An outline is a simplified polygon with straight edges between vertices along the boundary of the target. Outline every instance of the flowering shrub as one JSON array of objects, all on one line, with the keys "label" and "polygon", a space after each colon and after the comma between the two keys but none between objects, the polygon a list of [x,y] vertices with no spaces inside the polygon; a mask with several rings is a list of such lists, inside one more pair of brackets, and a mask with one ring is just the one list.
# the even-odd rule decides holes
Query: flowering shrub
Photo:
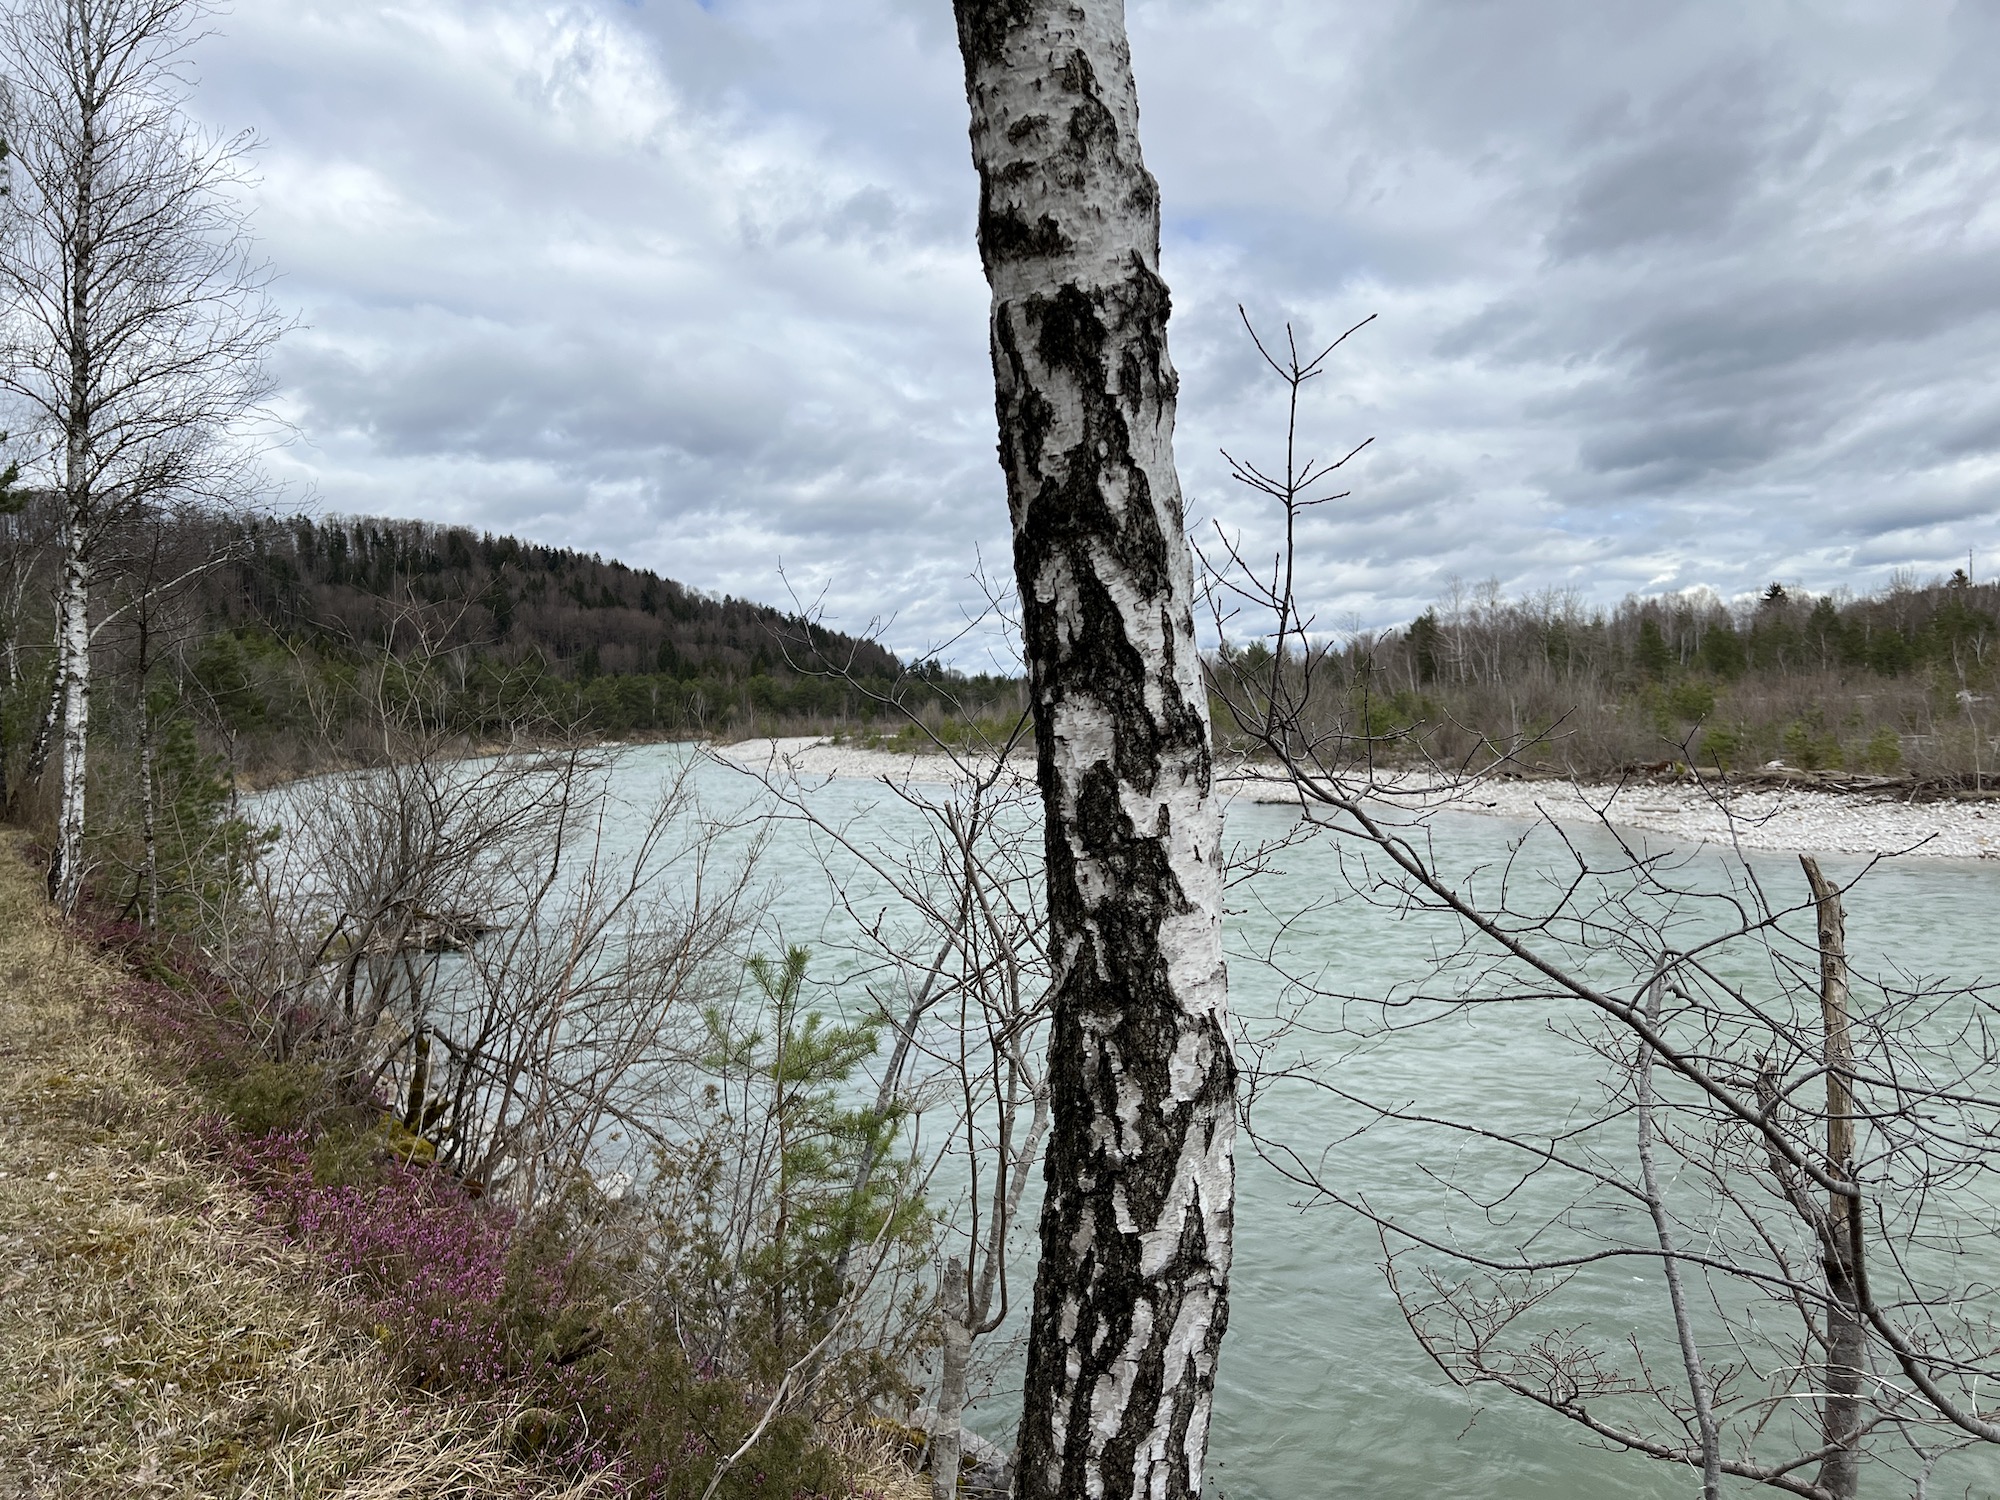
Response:
[{"label": "flowering shrub", "polygon": [[[699,1378],[652,1318],[612,1313],[601,1294],[604,1269],[571,1244],[559,1209],[525,1227],[511,1212],[472,1199],[459,1184],[437,1169],[397,1160],[379,1161],[372,1181],[322,1184],[314,1177],[311,1141],[298,1130],[251,1139],[218,1130],[215,1144],[236,1172],[258,1192],[273,1223],[322,1255],[353,1306],[397,1352],[420,1388],[468,1397],[511,1396],[526,1410],[515,1429],[516,1444],[566,1468],[607,1474],[615,1495],[677,1500],[702,1494],[719,1458],[733,1452],[761,1415],[734,1384]],[[798,1496],[837,1493],[838,1469],[799,1419],[775,1420],[720,1493],[733,1496]]]},{"label": "flowering shrub", "polygon": [[230,1164],[258,1190],[272,1219],[321,1255],[346,1294],[398,1345],[419,1387],[484,1392],[505,1385],[514,1372],[503,1315],[513,1217],[502,1210],[484,1210],[441,1173],[396,1162],[381,1164],[373,1182],[321,1185],[315,1180],[309,1139],[296,1130],[229,1142],[224,1149]]},{"label": "flowering shrub", "polygon": [[[413,1387],[462,1401],[493,1401],[515,1412],[510,1429],[517,1452],[567,1474],[597,1473],[619,1500],[696,1500],[764,1414],[754,1395],[688,1360],[674,1331],[676,1291],[637,1280],[630,1242],[597,1234],[606,1205],[587,1182],[523,1217],[484,1199],[428,1161],[421,1142],[394,1122],[380,1101],[339,1102],[319,1069],[261,1053],[257,1036],[289,1034],[231,994],[193,950],[128,924],[100,923],[86,935],[122,961],[131,976],[110,1002],[127,1031],[207,1092],[219,1108],[196,1132],[210,1153],[256,1194],[268,1224],[323,1258],[342,1300],[400,1362]],[[717,1490],[727,1500],[797,1500],[848,1493],[836,1460],[803,1417],[773,1419]]]}]

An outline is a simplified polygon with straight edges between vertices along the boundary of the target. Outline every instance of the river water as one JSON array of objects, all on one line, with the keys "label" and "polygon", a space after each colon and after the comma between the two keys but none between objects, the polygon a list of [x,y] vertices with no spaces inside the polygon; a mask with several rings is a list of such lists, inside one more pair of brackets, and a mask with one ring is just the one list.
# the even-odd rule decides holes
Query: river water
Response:
[{"label": "river water", "polygon": [[[1330,1207],[1299,1207],[1300,1191],[1247,1149],[1241,1151],[1231,1322],[1220,1368],[1207,1493],[1235,1500],[1463,1496],[1491,1500],[1659,1500],[1698,1493],[1697,1475],[1586,1443],[1588,1434],[1505,1393],[1455,1390],[1417,1346],[1385,1286],[1378,1235],[1353,1215]],[[1448,932],[1439,924],[1354,897],[1329,849],[1299,849],[1235,894],[1230,924],[1232,1004],[1254,1032],[1295,996],[1255,957],[1279,939],[1293,968],[1317,968],[1324,989],[1371,995],[1428,972]],[[1341,1052],[1340,1083],[1498,1125],[1546,1122],[1590,1094],[1573,1049],[1555,1044],[1541,1015],[1455,1022],[1403,1034],[1386,1046],[1292,1038],[1285,1048]],[[1908,859],[1878,866],[1848,899],[1850,946],[1858,974],[1888,969],[1967,982],[1999,975],[2000,868],[1987,864]],[[822,1004],[840,1004],[854,930],[830,896],[827,848],[793,824],[775,826],[760,867],[776,894],[769,939],[813,946]],[[1394,1133],[1344,1148],[1330,1162],[1342,1189],[1415,1214],[1436,1206],[1435,1172],[1476,1177],[1497,1165],[1452,1147],[1443,1161],[1437,1137]],[[1562,1315],[1609,1344],[1637,1332],[1671,1371],[1673,1342],[1659,1283],[1645,1262],[1623,1261],[1581,1274],[1560,1305]],[[831,820],[890,846],[916,832],[916,817],[877,783],[844,778],[812,792],[813,805]],[[1352,1122],[1324,1092],[1278,1088],[1259,1112],[1260,1131],[1310,1156]],[[1460,869],[1506,861],[1527,828],[1486,817],[1439,815],[1430,827],[1442,857]],[[1987,1453],[1946,1461],[1930,1493],[2000,1495],[2000,1461]],[[684,749],[646,746],[620,755],[616,791],[636,804]],[[1756,855],[1748,869],[1785,905],[1802,901],[1806,890],[1793,856]],[[1230,838],[1253,841],[1281,834],[1293,818],[1284,808],[1239,805],[1230,812]],[[715,806],[749,807],[758,793],[742,774],[711,764],[699,773]],[[1723,887],[1742,873],[1713,851],[1686,851],[1682,882]],[[1004,1443],[1019,1398],[1002,1384],[970,1423]],[[1539,857],[1560,865],[1551,839],[1516,857],[1515,879]],[[1859,861],[1830,856],[1823,863],[1837,879],[1857,872]],[[1029,1284],[1031,1237],[1023,1237],[1016,1285]],[[1772,982],[1752,961],[1738,975],[1747,985]],[[1986,1246],[1988,1280],[2000,1279],[2000,1248]]]}]

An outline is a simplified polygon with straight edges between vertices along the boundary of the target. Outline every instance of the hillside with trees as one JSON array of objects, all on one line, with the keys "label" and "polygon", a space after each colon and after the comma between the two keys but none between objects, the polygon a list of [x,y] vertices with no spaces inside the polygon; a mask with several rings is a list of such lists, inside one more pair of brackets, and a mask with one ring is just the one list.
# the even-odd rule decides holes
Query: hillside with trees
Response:
[{"label": "hillside with trees", "polygon": [[[532,725],[606,737],[675,738],[794,732],[895,733],[914,718],[945,732],[965,706],[1014,713],[1018,689],[1003,678],[967,678],[929,663],[907,665],[874,641],[824,629],[801,614],[702,591],[614,560],[458,527],[376,518],[317,519],[185,510],[138,519],[104,542],[105,622],[97,636],[102,714],[92,733],[137,742],[141,682],[182,736],[254,776],[280,776],[369,753],[356,737],[375,668],[393,661],[403,680],[437,696],[437,714],[474,739],[505,739]],[[19,513],[0,519],[0,568],[5,574],[6,707],[0,738],[14,777],[37,771],[46,758],[53,666],[55,497],[30,494]]]}]

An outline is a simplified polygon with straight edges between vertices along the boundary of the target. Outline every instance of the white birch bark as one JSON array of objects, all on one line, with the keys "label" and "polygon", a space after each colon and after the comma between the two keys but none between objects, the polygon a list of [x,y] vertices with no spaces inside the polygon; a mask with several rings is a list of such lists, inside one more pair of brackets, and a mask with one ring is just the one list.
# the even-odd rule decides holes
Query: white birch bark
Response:
[{"label": "white birch bark", "polygon": [[87,606],[91,569],[87,558],[72,546],[64,560],[64,595],[62,647],[59,671],[64,686],[59,776],[60,796],[56,850],[50,876],[52,894],[61,911],[74,911],[82,885],[90,683],[89,678],[89,632]]},{"label": "white birch bark", "polygon": [[992,293],[992,353],[1044,805],[1050,937],[1056,972],[1051,1053],[1052,1125],[1015,1494],[1022,1500],[1191,1496],[1201,1488],[1217,1352],[1226,1323],[1232,1224],[1235,1067],[1228,1040],[1220,926],[1220,815],[1213,796],[1207,702],[1192,628],[1192,572],[1171,445],[1177,380],[1165,350],[1168,292],[1158,273],[1158,192],[1142,160],[1121,0],[956,0],[980,196],[979,242]]},{"label": "white birch bark", "polygon": [[929,1463],[934,1500],[956,1500],[962,1454],[961,1431],[966,1401],[972,1337],[963,1263],[955,1256],[947,1260],[941,1285],[941,1332],[939,1400],[929,1442]]}]

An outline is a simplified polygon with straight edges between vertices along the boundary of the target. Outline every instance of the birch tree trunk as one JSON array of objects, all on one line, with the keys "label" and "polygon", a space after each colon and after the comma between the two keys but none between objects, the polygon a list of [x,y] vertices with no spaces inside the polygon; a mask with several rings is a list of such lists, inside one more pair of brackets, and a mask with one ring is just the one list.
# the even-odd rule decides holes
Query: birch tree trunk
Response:
[{"label": "birch tree trunk", "polygon": [[958,1493],[962,1452],[961,1431],[966,1401],[972,1336],[964,1265],[956,1256],[948,1258],[941,1283],[941,1362],[938,1405],[929,1440],[929,1463],[934,1500],[954,1500]]},{"label": "birch tree trunk", "polygon": [[1207,702],[1192,626],[1192,572],[1171,442],[1177,380],[1166,352],[1167,290],[1158,272],[1158,189],[1142,162],[1122,0],[955,0],[980,188],[979,243],[992,294],[991,346],[1044,807],[1050,943],[1056,973],[1051,1051],[1052,1123],[1015,1492],[1019,1500],[1193,1496],[1201,1487],[1217,1352],[1226,1326],[1232,1224],[1235,1067],[1228,1039],[1220,925],[1220,811],[1214,802]]},{"label": "birch tree trunk", "polygon": [[61,793],[55,854],[50,873],[51,896],[64,913],[74,910],[82,885],[89,704],[89,632],[87,603],[92,571],[87,557],[72,545],[64,559],[63,631],[59,671],[63,686],[63,710],[59,775]]}]

